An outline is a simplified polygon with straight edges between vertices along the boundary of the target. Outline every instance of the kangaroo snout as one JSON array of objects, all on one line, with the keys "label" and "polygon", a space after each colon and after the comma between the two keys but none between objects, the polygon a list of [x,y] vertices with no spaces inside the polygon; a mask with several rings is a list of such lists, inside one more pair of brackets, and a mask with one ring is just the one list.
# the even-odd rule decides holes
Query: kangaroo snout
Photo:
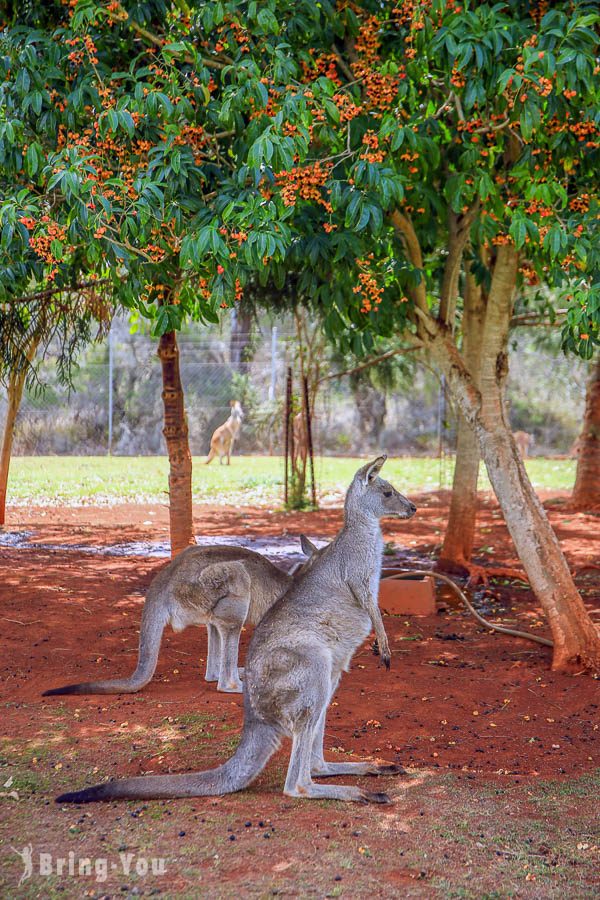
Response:
[{"label": "kangaroo snout", "polygon": [[406,500],[406,502],[403,511],[399,514],[401,518],[408,519],[412,518],[416,514],[417,509],[416,505],[411,501]]}]

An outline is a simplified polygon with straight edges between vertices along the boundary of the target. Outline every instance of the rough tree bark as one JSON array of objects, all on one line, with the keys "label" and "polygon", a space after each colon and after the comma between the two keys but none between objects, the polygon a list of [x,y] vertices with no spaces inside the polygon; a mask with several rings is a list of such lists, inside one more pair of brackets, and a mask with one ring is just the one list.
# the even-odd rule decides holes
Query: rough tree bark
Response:
[{"label": "rough tree bark", "polygon": [[193,529],[192,504],[192,460],[189,446],[187,422],[184,405],[184,398],[179,369],[179,352],[175,332],[168,332],[160,337],[158,352],[162,369],[164,416],[163,432],[167,447],[169,462],[169,507],[171,552],[172,558],[188,546],[195,543]]},{"label": "rough tree bark", "polygon": [[553,668],[558,671],[572,671],[576,667],[600,671],[600,633],[590,618],[575,585],[555,534],[550,525],[543,508],[529,480],[509,426],[505,402],[505,384],[508,371],[507,341],[516,279],[517,254],[511,244],[499,246],[488,300],[483,337],[486,352],[482,361],[479,391],[471,378],[452,336],[444,329],[429,329],[427,341],[432,357],[446,375],[450,387],[463,414],[475,430],[491,483],[501,506],[506,523],[535,594],[544,608],[554,640]]},{"label": "rough tree bark", "polygon": [[[480,463],[479,439],[471,426],[459,409],[458,415],[456,456],[449,516],[438,566],[444,570],[467,569],[471,559],[474,543],[477,512],[477,488]],[[471,272],[467,271],[465,276],[464,307],[462,325],[462,357],[475,385],[480,386],[480,368],[485,304],[481,286],[477,285]]]},{"label": "rough tree bark", "polygon": [[578,442],[578,457],[576,479],[571,502],[576,510],[587,511],[600,508],[600,354],[595,362],[586,392],[586,405],[582,430]]},{"label": "rough tree bark", "polygon": [[[10,373],[7,389],[7,412],[4,427],[2,446],[0,453],[0,526],[5,524],[8,480],[16,420],[21,402],[27,374],[27,366],[21,370]],[[40,337],[34,337],[30,341],[25,351],[25,357],[30,365],[33,361],[40,341]]]}]

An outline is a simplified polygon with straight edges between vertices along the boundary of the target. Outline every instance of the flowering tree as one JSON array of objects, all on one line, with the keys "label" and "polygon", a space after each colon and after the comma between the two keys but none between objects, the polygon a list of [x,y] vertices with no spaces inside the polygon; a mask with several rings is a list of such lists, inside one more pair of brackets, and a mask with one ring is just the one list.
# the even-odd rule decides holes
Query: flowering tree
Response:
[{"label": "flowering tree", "polygon": [[[319,310],[329,337],[358,354],[371,353],[379,336],[423,348],[445,375],[466,423],[473,432],[533,588],[546,609],[555,640],[554,666],[599,666],[600,643],[512,441],[504,405],[508,331],[516,289],[527,284],[526,302],[553,314],[545,284],[569,306],[564,346],[587,357],[599,339],[598,241],[593,228],[598,208],[594,177],[598,164],[596,53],[598,15],[592,2],[539,4],[406,0],[397,4],[295,0],[124,3],[75,0],[21,16],[3,36],[4,94],[0,163],[11,194],[1,207],[3,252],[16,263],[2,289],[12,298],[33,278],[61,284],[70,263],[112,281],[116,299],[150,318],[172,353],[175,332],[186,316],[213,322],[221,305],[235,303],[251,279],[280,290],[293,281],[295,296]],[[165,433],[171,443],[172,503],[176,518],[188,501],[190,470],[180,387],[165,381],[164,402],[179,405]],[[177,535],[178,547],[191,537],[191,513],[188,531]]]},{"label": "flowering tree", "polygon": [[44,353],[51,344],[57,352],[57,375],[62,382],[71,383],[72,368],[80,351],[93,339],[103,336],[110,324],[111,307],[97,292],[97,285],[94,281],[91,286],[80,285],[58,296],[49,291],[23,297],[19,301],[0,305],[0,382],[7,387],[7,409],[0,449],[0,526],[5,524],[7,487],[16,421],[26,383],[35,384],[37,377],[35,363],[36,357]]}]

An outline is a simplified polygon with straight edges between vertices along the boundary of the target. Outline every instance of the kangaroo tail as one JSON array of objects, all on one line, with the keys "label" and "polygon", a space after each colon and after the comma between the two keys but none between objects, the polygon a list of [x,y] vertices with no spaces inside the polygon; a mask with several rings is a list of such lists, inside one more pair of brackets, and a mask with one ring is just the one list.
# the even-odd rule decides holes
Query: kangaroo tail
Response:
[{"label": "kangaroo tail", "polygon": [[211,446],[206,461],[205,459],[205,464],[208,465],[213,460],[216,455],[216,453],[214,449],[211,444]]},{"label": "kangaroo tail", "polygon": [[281,742],[276,727],[252,719],[245,725],[240,743],[236,752],[227,762],[215,769],[181,775],[153,776],[138,777],[112,781],[74,792],[63,794],[56,798],[56,803],[85,803],[103,800],[124,799],[170,799],[174,798],[221,795],[241,790],[250,784],[260,773]]},{"label": "kangaroo tail", "polygon": [[45,691],[42,696],[84,694],[97,694],[130,693],[138,691],[150,681],[155,671],[157,663],[163,630],[169,619],[169,612],[165,604],[152,599],[148,597],[144,606],[141,619],[138,663],[135,671],[129,678],[105,680],[100,681],[71,684]]}]

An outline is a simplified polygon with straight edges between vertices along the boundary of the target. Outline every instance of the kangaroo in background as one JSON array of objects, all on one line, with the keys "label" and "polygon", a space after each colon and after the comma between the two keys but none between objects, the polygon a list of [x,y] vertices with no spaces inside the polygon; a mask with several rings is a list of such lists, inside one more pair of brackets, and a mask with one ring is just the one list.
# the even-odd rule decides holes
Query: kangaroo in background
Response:
[{"label": "kangaroo in background", "polygon": [[534,440],[533,435],[523,431],[517,431],[513,433],[514,439],[522,458],[525,459],[529,456],[529,451],[532,446],[533,448]]},{"label": "kangaroo in background", "polygon": [[[241,630],[246,622],[255,625],[269,608],[282,596],[292,583],[293,574],[287,574],[260,554],[242,547],[218,546],[206,548],[191,546],[182,552],[155,577],[148,589],[141,619],[138,662],[134,673],[126,678],[71,684],[46,691],[43,695],[127,693],[138,691],[150,681],[155,671],[164,628],[169,622],[176,633],[191,625],[207,624],[208,648],[205,681],[217,681],[217,689],[226,692],[242,692],[238,668],[238,649]],[[320,552],[303,534],[300,545],[307,556]],[[292,572],[300,572],[306,563],[300,563]]]},{"label": "kangaroo in background", "polygon": [[385,516],[412,518],[417,507],[378,475],[386,457],[382,456],[358,470],[345,497],[345,523],[333,542],[309,560],[303,574],[265,615],[255,630],[248,652],[244,685],[244,724],[240,744],[234,755],[224,764],[212,770],[182,775],[137,777],[114,781],[59,796],[57,802],[87,802],[117,798],[139,799],[202,796],[228,793],[243,789],[257,777],[286,735],[293,739],[284,793],[292,797],[332,799],[385,803],[391,801],[386,794],[367,791],[355,786],[314,784],[313,776],[403,774],[401,765],[366,762],[326,762],[322,754],[326,711],[343,671],[348,671],[352,655],[374,627],[384,665],[390,666],[390,651],[377,600],[383,545],[379,519]]},{"label": "kangaroo in background", "polygon": [[236,400],[231,401],[231,413],[226,422],[215,430],[212,436],[210,444],[210,450],[207,458],[205,464],[209,465],[213,458],[218,455],[220,460],[220,464],[223,464],[223,458],[227,456],[227,465],[230,465],[230,458],[234,443],[240,430],[244,414],[240,402]]}]

